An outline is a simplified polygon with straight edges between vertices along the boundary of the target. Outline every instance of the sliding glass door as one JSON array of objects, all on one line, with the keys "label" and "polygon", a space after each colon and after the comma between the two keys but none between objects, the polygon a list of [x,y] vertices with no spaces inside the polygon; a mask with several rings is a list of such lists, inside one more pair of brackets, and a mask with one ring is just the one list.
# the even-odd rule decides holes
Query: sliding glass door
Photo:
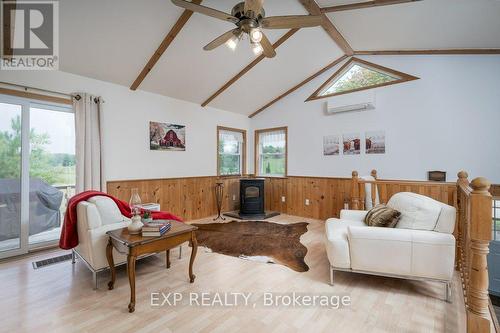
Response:
[{"label": "sliding glass door", "polygon": [[24,119],[23,112],[23,105],[11,102],[10,103],[0,100],[0,255],[3,253],[9,253],[13,255],[23,253],[23,249],[26,245],[26,241],[21,230],[24,225],[22,207],[22,185],[21,181],[23,153],[22,148],[22,124]]},{"label": "sliding glass door", "polygon": [[0,258],[25,253],[34,248],[53,244],[58,241],[68,198],[74,194],[75,176],[75,148],[74,115],[70,107],[53,104],[40,104],[33,101],[0,95]]}]

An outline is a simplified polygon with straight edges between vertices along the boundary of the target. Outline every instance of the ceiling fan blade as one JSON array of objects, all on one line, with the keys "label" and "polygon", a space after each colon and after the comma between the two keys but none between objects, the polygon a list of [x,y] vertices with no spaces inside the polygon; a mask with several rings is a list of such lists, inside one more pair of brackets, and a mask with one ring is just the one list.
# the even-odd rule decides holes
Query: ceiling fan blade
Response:
[{"label": "ceiling fan blade", "polygon": [[276,56],[276,52],[274,48],[268,39],[265,35],[266,34],[262,34],[262,38],[260,43],[263,49],[263,53],[266,57],[271,58],[275,57]]},{"label": "ceiling fan blade", "polygon": [[303,15],[293,15],[291,16],[281,16],[267,17],[262,19],[261,24],[262,28],[273,29],[288,29],[295,28],[312,27],[321,25],[323,21],[323,16]]},{"label": "ceiling fan blade", "polygon": [[240,29],[236,28],[225,33],[216,38],[205,46],[202,48],[206,51],[212,50],[223,44],[233,37],[238,35]]},{"label": "ceiling fan blade", "polygon": [[205,15],[233,23],[238,23],[239,19],[229,14],[215,9],[200,5],[192,3],[188,1],[180,0],[171,0],[173,4],[182,8],[195,12]]},{"label": "ceiling fan blade", "polygon": [[259,13],[261,10],[262,9],[264,0],[245,0],[244,7],[244,12],[246,13],[250,10],[254,12],[255,13]]}]

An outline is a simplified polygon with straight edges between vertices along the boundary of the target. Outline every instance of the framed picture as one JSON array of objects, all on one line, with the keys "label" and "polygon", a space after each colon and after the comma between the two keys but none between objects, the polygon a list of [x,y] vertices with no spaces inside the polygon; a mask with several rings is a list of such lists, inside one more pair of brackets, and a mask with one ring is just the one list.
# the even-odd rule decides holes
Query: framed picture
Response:
[{"label": "framed picture", "polygon": [[428,180],[430,181],[445,182],[446,180],[446,172],[444,171],[428,171]]},{"label": "framed picture", "polygon": [[361,144],[360,135],[359,133],[353,133],[349,134],[344,134],[343,137],[343,154],[346,155],[359,155],[360,153]]},{"label": "framed picture", "polygon": [[330,135],[328,136],[324,136],[323,139],[323,153],[325,156],[338,155],[340,154],[340,137],[337,135]]},{"label": "framed picture", "polygon": [[150,122],[150,150],[177,151],[185,151],[185,125],[180,125],[173,124],[154,122]]},{"label": "framed picture", "polygon": [[367,131],[365,134],[365,140],[366,154],[385,154],[385,131]]}]

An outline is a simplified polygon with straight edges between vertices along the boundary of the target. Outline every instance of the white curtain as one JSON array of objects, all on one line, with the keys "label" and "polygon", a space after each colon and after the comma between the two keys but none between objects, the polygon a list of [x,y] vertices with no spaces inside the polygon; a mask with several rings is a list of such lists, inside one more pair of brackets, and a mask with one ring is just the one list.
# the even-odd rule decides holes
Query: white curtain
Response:
[{"label": "white curtain", "polygon": [[220,130],[219,133],[219,137],[220,141],[228,142],[232,143],[236,142],[237,143],[242,143],[243,141],[243,133],[235,131],[224,130]]},{"label": "white curtain", "polygon": [[286,145],[286,139],[285,130],[275,130],[267,132],[263,132],[259,134],[259,149],[261,154],[262,152],[262,147],[269,146],[278,147],[282,147],[283,149]]},{"label": "white curtain", "polygon": [[100,98],[86,94],[79,94],[73,100],[73,106],[75,114],[76,159],[76,194],[88,190],[102,190],[101,138],[100,119],[100,114],[102,110],[102,103]]}]

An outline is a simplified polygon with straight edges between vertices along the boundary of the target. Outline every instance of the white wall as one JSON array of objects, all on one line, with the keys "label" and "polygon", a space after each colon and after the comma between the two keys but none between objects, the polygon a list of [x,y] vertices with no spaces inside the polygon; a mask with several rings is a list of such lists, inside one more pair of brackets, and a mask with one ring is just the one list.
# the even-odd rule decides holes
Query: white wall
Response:
[{"label": "white wall", "polygon": [[[216,175],[216,126],[221,125],[246,129],[266,128],[286,125],[289,129],[289,175],[321,176],[350,176],[352,169],[366,175],[374,167],[382,178],[413,179],[426,179],[427,170],[444,170],[448,172],[448,180],[454,181],[458,169],[466,169],[471,176],[485,176],[495,183],[500,183],[500,56],[371,56],[364,59],[420,77],[420,80],[332,98],[328,101],[333,104],[364,103],[368,97],[376,99],[376,110],[328,116],[323,115],[326,100],[302,102],[337,69],[332,69],[252,119],[237,114],[210,108],[205,109],[195,104],[141,91],[132,92],[126,87],[61,72],[0,72],[0,80],[64,92],[81,91],[103,96],[105,100],[103,118],[104,131],[103,135],[105,174],[107,180]],[[324,135],[359,132],[363,135],[366,130],[386,130],[387,151],[385,155],[323,156],[322,141]],[[185,152],[166,152],[150,151],[148,144],[148,124],[151,120],[183,124],[187,126],[187,148]],[[249,172],[253,172],[253,131],[249,131],[247,149]]]},{"label": "white wall", "polygon": [[[87,78],[62,72],[42,71],[7,72],[3,70],[0,74],[0,81],[15,83],[66,93],[77,92],[86,92],[104,97],[105,102],[103,112],[103,146],[104,176],[106,180],[141,179],[216,175],[216,129],[217,125],[248,129],[250,123],[248,117],[237,114],[212,108],[201,108],[199,105],[154,94],[140,91],[132,92],[126,87]],[[149,151],[149,121],[156,121],[186,125],[186,152]],[[252,154],[249,150],[248,155]]]},{"label": "white wall", "polygon": [[[485,176],[495,183],[500,183],[500,56],[368,56],[363,59],[420,77],[420,80],[334,97],[327,100],[332,104],[351,104],[363,102],[372,97],[376,102],[376,110],[372,111],[324,116],[326,99],[304,103],[303,101],[339,67],[332,69],[252,119],[253,129],[288,125],[289,148],[288,175],[325,176],[350,176],[352,170],[358,170],[361,175],[368,174],[371,169],[378,169],[380,178],[413,179],[426,179],[428,170],[444,170],[448,172],[448,181],[455,181],[457,170],[466,169],[471,177]],[[365,155],[363,150],[361,156],[322,156],[322,140],[324,135],[360,132],[363,138],[366,130],[386,130],[386,155]]]}]

